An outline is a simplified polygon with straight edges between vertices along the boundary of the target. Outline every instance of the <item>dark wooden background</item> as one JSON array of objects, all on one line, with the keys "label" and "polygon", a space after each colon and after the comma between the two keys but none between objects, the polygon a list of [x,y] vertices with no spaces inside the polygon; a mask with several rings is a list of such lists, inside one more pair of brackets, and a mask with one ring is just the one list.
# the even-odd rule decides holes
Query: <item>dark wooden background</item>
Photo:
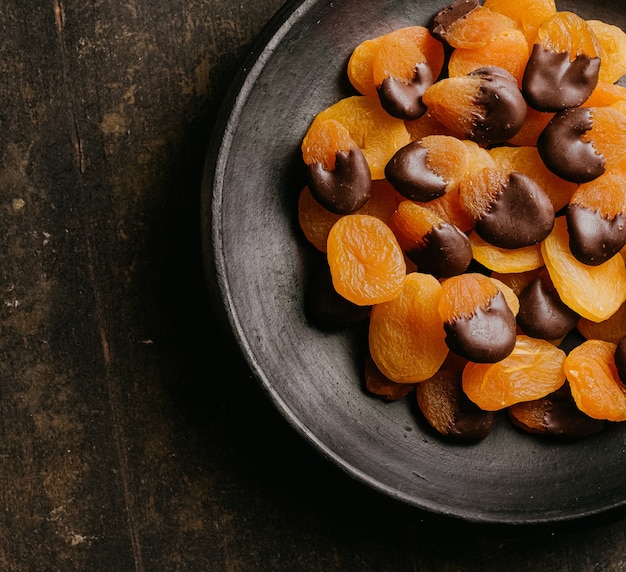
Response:
[{"label": "dark wooden background", "polygon": [[256,34],[281,5],[281,0],[125,0],[3,0],[0,6],[0,294],[0,571],[385,571],[609,571],[626,569],[626,522],[573,531],[545,531],[539,534],[460,527],[433,520],[369,491],[318,456],[274,410],[216,324],[208,300],[203,273],[199,229],[200,184],[205,147],[220,104],[235,70],[241,65]]}]

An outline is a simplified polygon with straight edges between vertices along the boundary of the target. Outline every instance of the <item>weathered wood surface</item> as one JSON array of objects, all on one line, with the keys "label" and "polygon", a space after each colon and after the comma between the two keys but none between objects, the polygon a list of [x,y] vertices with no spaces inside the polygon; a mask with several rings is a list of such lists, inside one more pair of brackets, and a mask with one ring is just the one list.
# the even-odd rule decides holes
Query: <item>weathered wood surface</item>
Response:
[{"label": "weathered wood surface", "polygon": [[4,0],[0,9],[0,226],[3,242],[0,259],[0,571],[176,571],[467,570],[602,571],[626,569],[626,524],[618,523],[581,531],[524,537],[440,527],[358,485],[311,450],[276,413],[215,324],[205,291],[198,224],[199,190],[204,151],[217,108],[255,36],[282,1],[114,0]]}]

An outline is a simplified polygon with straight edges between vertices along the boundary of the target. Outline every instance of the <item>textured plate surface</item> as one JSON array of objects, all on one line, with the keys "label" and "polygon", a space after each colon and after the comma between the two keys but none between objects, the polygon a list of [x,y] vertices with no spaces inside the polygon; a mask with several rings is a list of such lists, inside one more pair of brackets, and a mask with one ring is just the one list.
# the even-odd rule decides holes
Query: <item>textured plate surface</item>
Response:
[{"label": "textured plate surface", "polygon": [[[328,335],[309,326],[303,318],[303,291],[309,271],[317,256],[299,233],[296,218],[297,196],[304,182],[299,150],[302,137],[315,114],[351,92],[344,71],[350,52],[360,42],[404,25],[425,25],[445,3],[426,0],[311,0],[286,4],[262,35],[251,59],[234,86],[208,156],[204,182],[203,224],[205,231],[208,273],[217,288],[226,317],[253,371],[281,413],[311,444],[355,478],[394,498],[430,512],[477,523],[550,524],[578,522],[588,517],[620,513],[626,502],[626,426],[615,425],[599,435],[577,443],[557,444],[523,434],[501,418],[492,434],[478,445],[464,446],[445,443],[425,427],[410,400],[385,405],[362,390],[361,373],[362,340],[356,332]],[[583,17],[600,19],[626,28],[626,9],[621,0],[585,2],[557,1],[558,10],[573,10]]]}]

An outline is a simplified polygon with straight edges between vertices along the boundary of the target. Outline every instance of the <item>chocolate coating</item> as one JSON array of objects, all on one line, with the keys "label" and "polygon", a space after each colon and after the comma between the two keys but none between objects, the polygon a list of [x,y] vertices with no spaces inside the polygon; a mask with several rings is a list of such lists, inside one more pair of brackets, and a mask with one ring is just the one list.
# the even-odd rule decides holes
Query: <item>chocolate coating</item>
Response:
[{"label": "chocolate coating", "polygon": [[413,80],[409,82],[397,78],[391,77],[386,78],[378,89],[378,94],[381,105],[391,116],[405,120],[412,120],[417,119],[423,115],[426,111],[426,107],[422,101],[422,96],[426,89],[432,84],[434,79],[430,66],[426,63],[417,63],[415,70],[415,74]]},{"label": "chocolate coating", "polygon": [[489,209],[476,223],[476,231],[479,236],[489,243],[502,248],[514,249],[538,243],[548,236],[553,227],[555,215],[553,205],[543,190],[529,177],[515,171],[510,173],[507,183],[497,195]]},{"label": "chocolate coating", "polygon": [[353,147],[348,154],[340,150],[336,155],[336,165],[333,171],[326,170],[321,164],[315,163],[307,166],[307,174],[311,193],[318,202],[328,210],[336,214],[351,214],[365,205],[371,196],[371,173],[366,159],[361,150]]},{"label": "chocolate coating", "polygon": [[427,163],[428,149],[422,146],[418,140],[399,149],[389,161],[385,168],[385,175],[390,184],[401,194],[408,199],[416,201],[429,201],[444,195],[446,191],[447,181],[431,170]]},{"label": "chocolate coating", "polygon": [[532,337],[550,340],[555,340],[563,337],[575,328],[580,317],[576,312],[563,303],[547,273],[540,273],[519,295],[520,308],[517,317],[517,323],[524,334]]},{"label": "chocolate coating", "polygon": [[576,183],[590,182],[605,172],[605,160],[603,156],[597,153],[592,142],[583,142],[580,137],[592,127],[591,112],[589,108],[582,108],[578,107],[557,113],[550,121],[539,137],[537,143],[537,149],[546,167],[558,176],[568,181]]},{"label": "chocolate coating", "polygon": [[580,262],[592,266],[599,265],[611,258],[621,250],[626,244],[626,215],[620,213],[611,219],[606,218],[599,212],[578,204],[569,204],[566,211],[566,215],[569,237],[569,246],[572,253]]},{"label": "chocolate coating", "polygon": [[626,385],[626,336],[617,344],[614,357],[620,380]]},{"label": "chocolate coating", "polygon": [[603,420],[591,418],[578,409],[571,395],[568,386],[564,385],[561,389],[541,399],[520,403],[508,408],[508,412],[511,420],[518,427],[530,433],[545,435],[562,440],[575,440],[587,437],[601,431],[605,424]]},{"label": "chocolate coating", "polygon": [[445,278],[461,274],[467,270],[472,259],[472,248],[468,238],[455,224],[443,223],[433,229],[423,237],[424,244],[406,252],[409,259],[416,263],[420,272],[429,273],[438,278]]},{"label": "chocolate coating", "polygon": [[445,322],[446,342],[451,351],[471,361],[479,363],[494,363],[503,359],[511,353],[515,345],[516,339],[516,325],[515,318],[500,290],[497,295],[492,298],[487,309],[478,308],[472,316],[467,317],[463,316],[451,322]]},{"label": "chocolate coating", "polygon": [[530,106],[537,110],[547,112],[556,112],[582,105],[587,100],[598,83],[598,75],[600,67],[600,57],[591,58],[585,55],[579,55],[572,62],[569,52],[558,53],[551,50],[546,50],[541,44],[537,43],[533,47],[522,81],[522,91],[526,100]]},{"label": "chocolate coating", "polygon": [[505,142],[517,134],[521,128],[527,115],[527,106],[514,76],[504,69],[494,66],[486,66],[475,70],[467,75],[481,78],[480,89],[473,103],[478,109],[473,121],[473,126],[471,132],[467,134],[469,139],[480,144],[488,145]]},{"label": "chocolate coating", "polygon": [[432,34],[445,42],[448,30],[453,23],[462,18],[479,6],[479,0],[456,0],[456,1],[438,12],[433,19]]}]

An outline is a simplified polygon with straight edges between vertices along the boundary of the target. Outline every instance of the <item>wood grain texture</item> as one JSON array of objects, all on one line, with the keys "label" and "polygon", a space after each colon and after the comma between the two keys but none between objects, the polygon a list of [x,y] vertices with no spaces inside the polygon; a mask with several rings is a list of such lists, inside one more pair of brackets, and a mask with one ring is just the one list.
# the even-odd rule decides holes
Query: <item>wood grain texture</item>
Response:
[{"label": "wood grain texture", "polygon": [[625,523],[528,537],[506,532],[459,529],[389,501],[358,484],[313,452],[273,409],[216,322],[208,302],[203,275],[199,227],[199,190],[205,147],[220,104],[255,35],[280,6],[280,0],[240,2],[187,0],[3,1],[0,55],[0,224],[3,238],[0,259],[0,565],[2,571],[179,571],[462,570],[609,571],[626,569]]}]

